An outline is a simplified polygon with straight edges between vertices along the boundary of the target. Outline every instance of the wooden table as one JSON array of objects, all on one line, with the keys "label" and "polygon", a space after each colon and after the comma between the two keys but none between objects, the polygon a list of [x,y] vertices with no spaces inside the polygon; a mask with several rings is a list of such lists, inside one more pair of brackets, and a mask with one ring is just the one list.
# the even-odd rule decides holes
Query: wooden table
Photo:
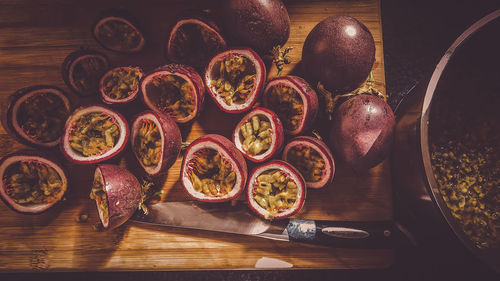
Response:
[{"label": "wooden table", "polygon": [[[106,232],[94,232],[91,225],[98,220],[95,204],[88,197],[94,166],[77,166],[64,162],[70,172],[70,189],[64,202],[57,207],[41,215],[20,215],[0,204],[0,272],[29,271],[77,271],[251,269],[263,257],[279,259],[292,264],[295,269],[354,268],[380,268],[392,265],[393,250],[342,249],[273,241],[253,237],[161,227],[148,227],[130,222],[120,228]],[[198,8],[208,5],[202,1],[126,1],[48,1],[13,0],[0,2],[0,103],[4,103],[9,95],[19,88],[37,84],[51,84],[71,92],[62,81],[60,67],[66,55],[82,46],[88,47],[104,52],[115,65],[130,64],[140,65],[147,69],[164,64],[163,45],[177,13],[184,8]],[[392,218],[391,188],[389,164],[387,161],[364,173],[355,173],[338,163],[333,185],[320,190],[309,190],[305,206],[296,217],[301,218],[361,221],[388,220]],[[295,47],[291,54],[294,63],[286,67],[284,74],[288,73],[300,59],[303,41],[315,24],[330,15],[345,14],[359,19],[371,30],[376,43],[376,60],[373,70],[378,88],[385,90],[385,85],[380,4],[378,0],[357,1],[285,1],[292,22],[290,38],[287,45]],[[114,54],[99,47],[90,34],[91,24],[100,11],[113,6],[123,6],[133,11],[151,36],[148,49],[144,54],[127,56]],[[206,133],[218,133],[229,137],[235,125],[243,115],[222,114],[208,98],[204,112],[199,120],[188,128],[182,128],[185,140],[191,141]],[[165,181],[160,183],[165,192],[161,200],[176,201],[189,199],[180,186],[179,175],[181,156],[169,171]],[[0,127],[0,156],[25,148]],[[81,213],[87,213],[90,217],[87,223],[79,223],[74,220]],[[88,103],[71,95],[75,104]],[[125,156],[121,162],[126,165],[131,158]],[[275,69],[270,69],[270,77],[276,73]]]}]

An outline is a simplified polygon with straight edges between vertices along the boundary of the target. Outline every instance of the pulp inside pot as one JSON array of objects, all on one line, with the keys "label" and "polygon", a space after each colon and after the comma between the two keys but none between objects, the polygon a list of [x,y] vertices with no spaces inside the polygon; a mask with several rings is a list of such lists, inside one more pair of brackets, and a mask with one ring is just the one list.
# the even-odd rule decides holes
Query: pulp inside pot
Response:
[{"label": "pulp inside pot", "polygon": [[250,155],[259,155],[265,153],[269,149],[272,142],[272,137],[273,133],[270,122],[265,116],[261,115],[254,115],[241,126],[240,131],[240,139],[242,142],[242,149]]},{"label": "pulp inside pot", "polygon": [[98,26],[97,37],[101,40],[103,44],[114,49],[123,50],[129,50],[137,47],[140,43],[142,38],[135,28],[134,28],[129,24],[123,21],[119,20],[105,20],[102,24]]},{"label": "pulp inside pot", "polygon": [[51,203],[59,200],[58,196],[64,188],[62,179],[55,169],[44,163],[37,161],[19,161],[12,164],[7,167],[2,180],[5,184],[6,191],[7,195],[13,199],[18,204],[25,205],[45,203]]},{"label": "pulp inside pot", "polygon": [[74,122],[70,133],[69,140],[71,148],[76,152],[86,157],[102,154],[114,147],[120,135],[120,130],[112,117],[104,113],[96,112],[91,112],[93,113],[84,114],[78,117]]},{"label": "pulp inside pot", "polygon": [[283,171],[276,169],[268,170],[262,173],[257,177],[253,193],[253,199],[263,208],[269,212],[268,217],[271,218],[277,214],[292,207],[297,199],[298,190],[297,189],[297,184]]},{"label": "pulp inside pot", "polygon": [[282,121],[286,130],[291,131],[295,130],[299,127],[301,120],[303,117],[303,102],[298,92],[293,88],[287,86],[281,85],[277,85],[271,88],[268,98],[269,105]]},{"label": "pulp inside pot", "polygon": [[90,196],[89,194],[90,199],[95,200],[101,219],[103,223],[107,221],[108,221],[109,212],[108,211],[108,205],[107,196],[105,191],[102,176],[99,172],[95,174],[91,191]]},{"label": "pulp inside pot", "polygon": [[114,99],[120,100],[128,97],[134,92],[138,89],[139,85],[140,76],[140,72],[138,68],[129,67],[131,68],[119,68],[114,70],[105,78],[104,85],[105,89],[104,90],[105,94]]},{"label": "pulp inside pot", "polygon": [[321,178],[325,171],[325,161],[321,155],[313,148],[309,146],[303,145],[298,144],[289,149],[287,153],[287,161],[293,166],[298,169],[307,182],[318,182]]},{"label": "pulp inside pot", "polygon": [[224,49],[224,42],[220,42],[220,38],[215,32],[200,24],[196,23],[185,23],[178,27],[170,43],[170,47],[174,57],[180,61],[188,65],[198,66],[205,65],[208,61],[211,58]]},{"label": "pulp inside pot", "polygon": [[16,115],[17,121],[24,133],[35,140],[43,143],[55,141],[62,135],[65,122],[69,114],[69,112],[63,100],[58,96],[49,92],[37,94],[30,97],[20,104],[19,108]]},{"label": "pulp inside pot", "polygon": [[195,107],[193,95],[194,91],[193,86],[184,79],[176,75],[172,75],[160,75],[154,78],[146,87],[149,99],[163,112],[174,116],[174,118],[185,118],[193,114]]},{"label": "pulp inside pot", "polygon": [[159,162],[161,155],[162,144],[161,140],[160,131],[154,122],[146,120],[144,120],[141,125],[135,137],[134,142],[134,149],[135,153],[138,157],[144,166],[156,166]]},{"label": "pulp inside pot", "polygon": [[210,149],[202,149],[196,153],[195,158],[191,160],[190,165],[191,169],[190,179],[192,183],[194,190],[209,196],[220,197],[229,194],[232,190],[236,181],[236,175],[230,162],[223,158],[216,150]]},{"label": "pulp inside pot", "polygon": [[255,84],[256,69],[252,62],[244,56],[238,55],[230,55],[223,59],[222,61],[215,64],[212,73],[212,79],[211,86],[215,87],[217,92],[227,105],[232,105],[233,103],[240,104],[244,103],[248,97],[254,90]]},{"label": "pulp inside pot", "polygon": [[106,70],[107,66],[106,62],[99,57],[93,56],[87,56],[79,60],[74,63],[72,75],[70,78],[74,87],[82,92],[87,92],[92,91],[98,88],[99,81],[102,76]]}]

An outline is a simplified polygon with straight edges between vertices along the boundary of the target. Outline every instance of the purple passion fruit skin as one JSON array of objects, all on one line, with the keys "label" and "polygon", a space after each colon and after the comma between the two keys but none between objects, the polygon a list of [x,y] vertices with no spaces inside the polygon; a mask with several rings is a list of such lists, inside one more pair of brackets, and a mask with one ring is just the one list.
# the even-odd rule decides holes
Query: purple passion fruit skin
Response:
[{"label": "purple passion fruit skin", "polygon": [[51,208],[60,202],[68,188],[68,178],[65,169],[55,160],[39,152],[31,151],[21,151],[6,156],[0,160],[0,175],[1,179],[0,186],[0,197],[9,208],[19,213],[26,214],[39,214],[44,212]]},{"label": "purple passion fruit skin", "polygon": [[298,169],[304,178],[308,188],[319,189],[331,184],[333,180],[335,172],[335,166],[334,159],[327,145],[319,139],[307,136],[298,136],[289,141],[283,151],[282,159]]},{"label": "purple passion fruit skin", "polygon": [[89,164],[98,163],[114,157],[120,153],[125,147],[127,143],[129,135],[129,128],[126,119],[118,112],[101,105],[93,105],[85,107],[81,107],[75,110],[66,121],[64,132],[61,143],[61,151],[66,158],[76,164]]},{"label": "purple passion fruit skin", "polygon": [[269,108],[275,112],[283,123],[286,135],[296,135],[301,134],[307,131],[311,128],[317,117],[319,108],[317,94],[304,79],[296,76],[284,76],[271,79],[267,84],[264,90],[263,97],[263,102],[265,107]]},{"label": "purple passion fruit skin", "polygon": [[339,93],[344,93],[355,89],[366,79],[370,72],[375,60],[375,43],[372,35],[366,26],[354,18],[347,16],[330,16],[319,23],[312,29],[305,40],[302,52],[302,59],[304,71],[308,77],[311,84],[315,85],[320,81],[328,90]]},{"label": "purple passion fruit skin", "polygon": [[125,169],[115,165],[105,164],[97,165],[94,175],[94,182],[91,193],[91,199],[95,199],[98,210],[99,216],[104,228],[108,230],[113,229],[125,223],[134,213],[138,209],[141,198],[141,187],[135,176]]},{"label": "purple passion fruit skin", "polygon": [[131,127],[131,145],[135,156],[141,166],[148,175],[155,176],[162,174],[174,164],[180,152],[182,140],[180,130],[174,120],[163,114],[152,111],[146,111],[139,114],[134,121]]},{"label": "purple passion fruit skin", "polygon": [[335,111],[332,119],[330,135],[330,144],[335,156],[338,157],[349,166],[357,170],[365,170],[375,166],[384,160],[390,151],[393,138],[395,119],[393,112],[386,102],[379,98],[371,95],[362,94],[354,97],[342,103]]},{"label": "purple passion fruit skin", "polygon": [[193,67],[179,64],[169,64],[158,68],[150,72],[143,77],[140,84],[143,101],[146,106],[152,110],[167,115],[173,119],[178,123],[182,124],[191,122],[200,115],[203,108],[205,96],[205,88],[203,80]]},{"label": "purple passion fruit skin", "polygon": [[53,148],[57,146],[63,133],[64,124],[71,111],[71,104],[65,92],[59,88],[47,85],[37,85],[19,89],[9,97],[8,101],[2,105],[2,124],[6,130],[18,140],[24,144],[39,148]]},{"label": "purple passion fruit skin", "polygon": [[103,102],[107,104],[122,104],[129,103],[135,100],[138,95],[140,88],[140,81],[144,75],[143,71],[140,67],[126,66],[112,68],[102,76],[99,83],[100,97]]},{"label": "purple passion fruit skin", "polygon": [[105,55],[96,51],[90,50],[77,50],[68,55],[63,62],[62,67],[62,77],[67,86],[78,95],[84,97],[95,95],[99,92],[99,82],[102,76],[107,70],[109,67],[109,61]]},{"label": "purple passion fruit skin", "polygon": [[128,11],[124,9],[111,9],[103,12],[94,23],[91,31],[94,38],[102,47],[108,50],[120,53],[129,54],[139,53],[143,50],[146,44],[145,36],[140,25],[133,15]]},{"label": "purple passion fruit skin", "polygon": [[245,187],[247,178],[247,167],[245,159],[241,153],[230,140],[222,136],[213,134],[208,134],[193,141],[185,151],[181,169],[181,181],[182,185],[190,197],[196,200],[206,202],[219,202],[228,201],[237,198],[242,192]]},{"label": "purple passion fruit skin", "polygon": [[165,50],[167,58],[172,61],[178,63],[192,66],[202,72],[212,57],[223,51],[227,48],[227,43],[221,35],[220,31],[216,23],[212,20],[204,13],[196,11],[185,11],[179,18],[177,22],[172,29],[169,36]]},{"label": "purple passion fruit skin", "polygon": [[269,54],[274,46],[278,45],[282,46],[287,42],[290,32],[290,19],[286,8],[282,1],[278,0],[222,0],[218,2],[217,10],[218,12],[217,17],[220,21],[224,32],[229,38],[234,45],[244,46],[248,46],[263,56]]}]

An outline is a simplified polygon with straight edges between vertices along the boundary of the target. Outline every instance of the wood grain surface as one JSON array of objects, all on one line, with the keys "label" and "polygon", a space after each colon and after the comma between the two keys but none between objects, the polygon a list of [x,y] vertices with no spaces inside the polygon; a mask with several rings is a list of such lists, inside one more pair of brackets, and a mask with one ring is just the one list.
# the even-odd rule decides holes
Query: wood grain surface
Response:
[{"label": "wood grain surface", "polygon": [[[98,219],[95,204],[88,197],[94,166],[77,166],[63,161],[70,174],[70,185],[66,200],[56,207],[41,215],[20,215],[0,203],[0,272],[25,271],[195,270],[214,269],[252,269],[261,257],[275,258],[292,264],[294,269],[357,268],[377,268],[391,266],[393,250],[342,249],[274,241],[237,235],[161,227],[145,226],[130,222],[119,228],[108,232],[96,232],[91,227]],[[96,49],[108,55],[113,65],[141,65],[147,70],[166,63],[163,53],[165,39],[174,23],[176,14],[184,8],[204,8],[210,1],[54,1],[0,0],[0,103],[4,104],[10,94],[22,87],[39,84],[55,85],[68,91],[75,105],[94,103],[95,99],[82,100],[75,97],[62,81],[60,67],[67,54],[81,47]],[[388,220],[392,219],[391,188],[389,163],[385,162],[365,173],[355,173],[338,163],[333,184],[321,190],[309,190],[304,208],[295,216],[300,218],[361,221]],[[286,67],[284,74],[290,73],[300,60],[302,45],[309,31],[320,21],[330,15],[345,14],[359,19],[371,30],[376,43],[376,60],[373,70],[378,89],[385,90],[380,4],[378,0],[357,1],[285,1],[292,23],[288,46],[295,47],[291,54],[294,63]],[[100,10],[120,5],[131,10],[148,32],[148,46],[144,53],[133,55],[119,55],[104,50],[92,39],[90,28]],[[190,126],[181,128],[185,141],[191,141],[206,133],[217,133],[229,137],[235,125],[243,115],[232,115],[220,112],[209,98],[200,119]],[[181,156],[163,179],[157,182],[164,190],[161,200],[169,201],[188,200],[187,196],[182,189],[179,180]],[[0,127],[0,157],[25,148]],[[133,170],[135,163],[127,151],[119,162]],[[125,109],[127,117],[143,109],[140,103]],[[90,215],[89,222],[79,223],[75,220],[82,212]],[[275,75],[276,70],[271,67],[269,76]]]}]

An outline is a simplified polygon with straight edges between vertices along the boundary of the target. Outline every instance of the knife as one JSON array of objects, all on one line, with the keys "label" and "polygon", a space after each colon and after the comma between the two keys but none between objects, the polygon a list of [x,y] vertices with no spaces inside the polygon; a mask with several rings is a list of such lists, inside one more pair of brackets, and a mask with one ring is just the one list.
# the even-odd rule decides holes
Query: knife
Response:
[{"label": "knife", "polygon": [[275,221],[264,220],[249,212],[248,206],[240,201],[234,201],[223,203],[204,203],[189,201],[181,202],[161,202],[147,206],[149,211],[146,216],[141,212],[136,213],[131,219],[136,222],[164,226],[214,231],[221,232],[254,236],[281,241],[291,241],[325,245],[341,248],[357,248],[386,249],[393,248],[394,235],[399,232],[392,221],[371,221],[367,222],[333,221],[298,219],[287,219]]}]

